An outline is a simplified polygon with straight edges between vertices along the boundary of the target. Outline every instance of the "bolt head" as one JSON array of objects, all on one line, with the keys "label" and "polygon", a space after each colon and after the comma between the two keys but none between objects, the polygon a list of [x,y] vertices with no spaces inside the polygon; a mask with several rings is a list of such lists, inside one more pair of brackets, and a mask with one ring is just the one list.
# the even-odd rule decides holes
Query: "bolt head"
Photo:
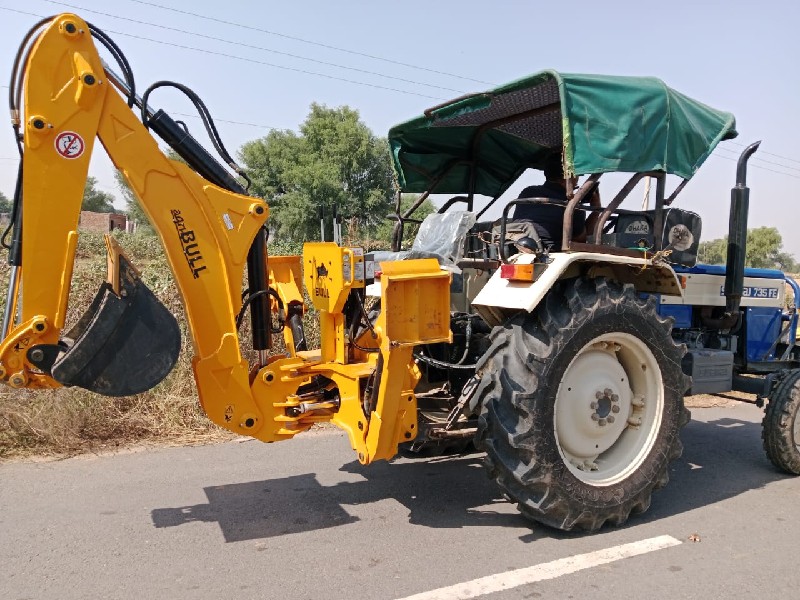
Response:
[{"label": "bolt head", "polygon": [[619,395],[615,394],[612,394],[611,397],[611,401],[616,403],[617,402],[619,401]]},{"label": "bolt head", "polygon": [[606,419],[609,424],[610,424],[615,422],[615,418],[613,415],[609,415]]},{"label": "bolt head", "polygon": [[611,407],[611,411],[614,413],[619,413],[620,411],[620,407],[616,405],[615,405]]},{"label": "bolt head", "polygon": [[41,349],[35,348],[30,351],[29,356],[32,361],[37,361],[35,362],[41,361],[44,357],[44,353]]},{"label": "bolt head", "polygon": [[613,392],[614,391],[609,388],[605,388],[604,391],[604,395],[607,396],[611,396]]},{"label": "bolt head", "polygon": [[607,419],[601,418],[600,420],[599,418],[598,424],[601,426],[605,426],[607,423]]},{"label": "bolt head", "polygon": [[595,395],[595,398],[598,399],[602,398],[604,396],[603,392],[599,391],[597,391]]},{"label": "bolt head", "polygon": [[591,418],[593,421],[597,421],[599,420],[599,416],[597,413],[593,413],[591,416]]},{"label": "bolt head", "polygon": [[592,410],[596,410],[598,407],[598,403],[593,401],[593,402],[590,403],[590,407]]}]

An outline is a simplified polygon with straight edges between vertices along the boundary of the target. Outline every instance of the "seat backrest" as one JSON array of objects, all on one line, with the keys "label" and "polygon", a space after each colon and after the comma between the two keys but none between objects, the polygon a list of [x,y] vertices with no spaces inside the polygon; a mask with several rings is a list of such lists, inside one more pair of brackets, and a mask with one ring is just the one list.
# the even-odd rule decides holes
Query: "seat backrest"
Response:
[{"label": "seat backrest", "polygon": [[664,234],[661,247],[671,250],[668,261],[690,267],[696,264],[700,241],[702,221],[698,214],[684,209],[676,208],[670,208],[665,211]]},{"label": "seat backrest", "polygon": [[610,236],[604,235],[603,243],[609,243],[616,246],[624,248],[650,248],[654,245],[653,224],[653,213],[649,211],[636,214],[624,214],[618,215],[614,231]]},{"label": "seat backrest", "polygon": [[[696,263],[702,224],[700,216],[696,213],[683,209],[670,207],[664,211],[664,226],[661,247],[670,252],[664,257],[668,262],[691,267]],[[654,210],[622,214],[617,217],[613,233],[603,234],[601,243],[624,248],[652,248],[654,244],[653,230],[654,220]]]},{"label": "seat backrest", "polygon": [[423,252],[429,252],[440,256],[449,262],[456,263],[463,257],[464,241],[468,232],[476,222],[476,217],[474,213],[469,211],[449,211],[445,213],[434,213],[429,215],[423,220],[412,246],[412,251]]}]

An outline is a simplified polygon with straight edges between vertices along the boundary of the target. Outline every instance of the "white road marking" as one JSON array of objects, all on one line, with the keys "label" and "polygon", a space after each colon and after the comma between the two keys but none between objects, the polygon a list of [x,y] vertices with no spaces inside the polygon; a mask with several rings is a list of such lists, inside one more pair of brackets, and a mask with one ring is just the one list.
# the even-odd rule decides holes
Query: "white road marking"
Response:
[{"label": "white road marking", "polygon": [[621,545],[593,552],[577,555],[503,573],[496,574],[406,597],[398,600],[466,600],[536,582],[557,578],[561,576],[635,556],[678,545],[683,543],[669,535],[665,535],[636,542]]}]

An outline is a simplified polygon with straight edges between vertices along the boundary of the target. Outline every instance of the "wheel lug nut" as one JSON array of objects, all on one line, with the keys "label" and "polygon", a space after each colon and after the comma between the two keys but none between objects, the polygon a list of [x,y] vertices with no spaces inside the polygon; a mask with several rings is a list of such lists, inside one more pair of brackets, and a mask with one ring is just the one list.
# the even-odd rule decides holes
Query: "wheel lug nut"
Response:
[{"label": "wheel lug nut", "polygon": [[606,419],[609,424],[610,424],[615,422],[615,418],[613,415],[609,415]]},{"label": "wheel lug nut", "polygon": [[611,407],[611,411],[614,413],[619,413],[620,411],[620,407],[616,405],[615,405]]},{"label": "wheel lug nut", "polygon": [[601,426],[605,426],[607,422],[606,419],[604,419],[600,418],[598,424]]},{"label": "wheel lug nut", "polygon": [[591,416],[591,418],[593,421],[597,421],[599,420],[599,416],[597,413],[593,413]]},{"label": "wheel lug nut", "polygon": [[592,410],[596,410],[598,407],[598,403],[593,401],[593,402],[590,403],[590,407]]},{"label": "wheel lug nut", "polygon": [[617,402],[619,401],[619,396],[616,394],[612,394],[611,397],[611,401],[616,403]]},{"label": "wheel lug nut", "polygon": [[597,391],[594,398],[599,399],[603,397],[603,392],[599,391]]},{"label": "wheel lug nut", "polygon": [[607,396],[611,396],[613,392],[610,388],[605,388],[604,391],[604,395]]}]

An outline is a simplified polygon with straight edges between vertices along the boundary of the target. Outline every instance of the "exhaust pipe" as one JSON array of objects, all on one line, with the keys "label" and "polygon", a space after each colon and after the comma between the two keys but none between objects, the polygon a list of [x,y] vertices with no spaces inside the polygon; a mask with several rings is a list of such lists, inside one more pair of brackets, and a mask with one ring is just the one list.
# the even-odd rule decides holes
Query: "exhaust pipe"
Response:
[{"label": "exhaust pipe", "polygon": [[746,251],[746,242],[749,206],[749,189],[746,185],[746,174],[747,162],[750,157],[758,148],[761,142],[759,141],[750,145],[743,151],[738,160],[736,178],[736,185],[731,191],[731,199],[725,284],[724,288],[726,299],[726,313],[738,316],[743,290],[743,285]]}]

